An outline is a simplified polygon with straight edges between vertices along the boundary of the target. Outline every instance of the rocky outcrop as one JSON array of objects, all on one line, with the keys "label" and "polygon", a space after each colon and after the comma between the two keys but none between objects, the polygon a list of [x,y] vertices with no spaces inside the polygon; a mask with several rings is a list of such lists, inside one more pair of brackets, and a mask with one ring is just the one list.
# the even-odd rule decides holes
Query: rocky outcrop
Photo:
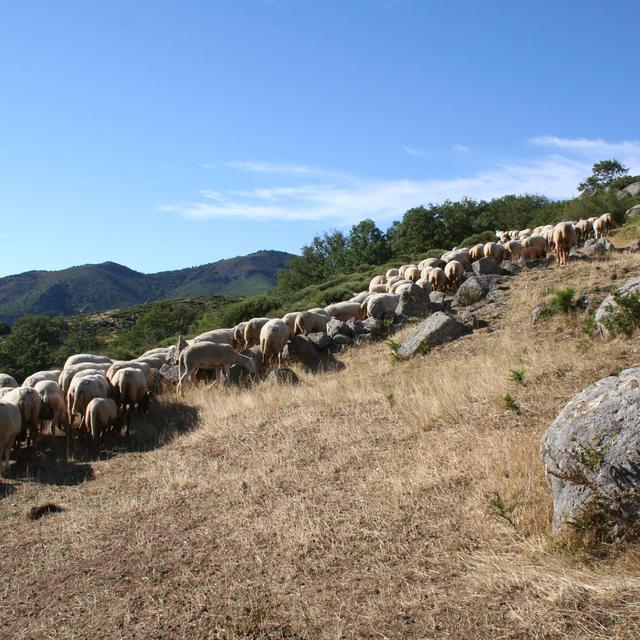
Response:
[{"label": "rocky outcrop", "polygon": [[[606,338],[610,337],[610,332],[608,326],[608,319],[617,311],[618,307],[613,295],[609,295],[602,302],[596,312],[595,317],[596,325],[601,335]],[[627,281],[615,291],[620,295],[629,295],[637,292],[640,293],[640,276],[631,279]]]},{"label": "rocky outcrop", "polygon": [[454,318],[442,312],[436,312],[427,319],[420,323],[416,329],[403,341],[397,352],[399,357],[403,359],[411,358],[417,354],[422,354],[434,347],[454,340],[470,332],[470,329]]},{"label": "rocky outcrop", "polygon": [[494,275],[485,275],[483,276],[472,276],[466,279],[459,288],[455,297],[455,302],[456,306],[468,306],[474,304],[487,297],[490,291],[497,286],[500,281],[498,276]]},{"label": "rocky outcrop", "polygon": [[624,370],[618,375],[601,379],[574,397],[563,409],[543,436],[540,447],[542,459],[553,500],[553,530],[556,534],[569,524],[602,528],[599,533],[607,537],[623,537],[628,526],[634,526],[640,504],[640,367]]}]

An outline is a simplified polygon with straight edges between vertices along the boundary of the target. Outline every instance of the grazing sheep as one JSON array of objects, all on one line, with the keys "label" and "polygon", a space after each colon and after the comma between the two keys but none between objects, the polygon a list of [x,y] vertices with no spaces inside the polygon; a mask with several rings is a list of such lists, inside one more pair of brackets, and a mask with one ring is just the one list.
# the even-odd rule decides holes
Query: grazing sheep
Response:
[{"label": "grazing sheep", "polygon": [[598,217],[593,224],[593,228],[595,233],[596,240],[602,237],[606,237],[613,225],[613,217],[611,213],[605,213]]},{"label": "grazing sheep", "polygon": [[514,240],[509,240],[504,246],[505,258],[513,262],[518,261],[522,258],[523,252],[523,246],[520,241]]},{"label": "grazing sheep", "polygon": [[405,285],[412,284],[412,280],[404,279],[405,278],[394,281],[388,288],[388,293],[397,293],[399,288]]},{"label": "grazing sheep", "polygon": [[577,233],[579,242],[584,243],[593,233],[593,224],[587,219],[580,219],[574,226]]},{"label": "grazing sheep", "polygon": [[64,369],[68,368],[74,365],[82,363],[105,364],[112,364],[112,361],[109,357],[105,356],[90,354],[77,354],[69,357],[66,361],[63,368]]},{"label": "grazing sheep", "polygon": [[260,334],[260,348],[262,355],[262,364],[272,364],[273,360],[277,360],[278,366],[282,368],[282,352],[290,337],[290,333],[286,324],[281,319],[273,319],[266,323],[262,328]]},{"label": "grazing sheep", "polygon": [[107,379],[111,382],[113,382],[113,378],[116,372],[125,368],[136,368],[142,371],[145,375],[147,386],[149,390],[153,388],[154,384],[154,379],[153,368],[149,366],[146,362],[132,360],[134,361],[122,361],[112,364],[106,373]]},{"label": "grazing sheep", "polygon": [[386,294],[376,294],[371,296],[363,305],[363,314],[376,319],[380,319],[393,313],[395,310],[400,300],[400,295],[388,293]]},{"label": "grazing sheep", "polygon": [[415,284],[420,287],[428,293],[430,293],[431,289],[431,286],[428,280],[428,278],[425,278],[421,276],[421,277]]},{"label": "grazing sheep", "polygon": [[504,246],[497,243],[489,242],[484,245],[484,256],[493,258],[499,265],[503,261],[505,253]]},{"label": "grazing sheep", "polygon": [[417,268],[417,265],[411,264],[405,264],[401,266],[400,266],[398,270],[398,275],[404,278],[406,270],[414,267]]},{"label": "grazing sheep", "polygon": [[[148,388],[146,382],[146,378],[141,370],[133,368],[124,368],[116,372],[113,379],[114,398],[120,409],[121,414],[126,418],[126,434],[128,437],[131,414],[133,410],[137,407],[142,410],[148,410]],[[203,341],[195,344],[210,344],[214,345],[221,344],[231,347],[223,343],[216,343],[207,341]]]},{"label": "grazing sheep", "polygon": [[386,287],[387,285],[387,291],[390,291],[396,283],[400,282],[404,282],[407,280],[402,276],[397,275],[399,276],[394,276],[390,278],[387,282]]},{"label": "grazing sheep", "polygon": [[442,259],[434,258],[428,258],[423,261],[423,269],[429,267],[438,268],[436,267],[444,268],[446,261]]},{"label": "grazing sheep", "polygon": [[443,269],[439,267],[432,269],[428,275],[428,279],[433,291],[444,291],[446,284],[447,280]]},{"label": "grazing sheep", "polygon": [[17,382],[13,377],[8,374],[0,373],[0,388],[15,388],[19,386]]},{"label": "grazing sheep", "polygon": [[165,352],[159,352],[155,354],[149,354],[140,356],[133,361],[134,362],[142,363],[146,364],[153,369],[157,370],[161,369],[163,365],[168,363],[169,351]]},{"label": "grazing sheep", "polygon": [[373,287],[375,287],[379,285],[385,285],[386,283],[386,277],[381,275],[376,275],[378,276],[373,277],[369,284],[369,291],[373,291]]},{"label": "grazing sheep", "polygon": [[55,435],[56,427],[66,431],[67,425],[66,419],[67,415],[67,410],[64,393],[58,384],[53,380],[42,380],[35,383],[34,388],[41,398],[41,408],[39,416],[41,420],[50,420],[51,435]]},{"label": "grazing sheep", "polygon": [[534,260],[545,257],[548,246],[546,239],[540,235],[531,235],[522,242],[523,250],[523,257],[528,260]]},{"label": "grazing sheep", "polygon": [[194,343],[206,341],[221,344],[228,344],[233,346],[234,340],[234,329],[221,328],[209,331],[201,334],[193,338],[190,343]]},{"label": "grazing sheep", "polygon": [[282,321],[286,324],[292,336],[295,332],[296,320],[300,312],[291,312],[286,314],[282,317]]},{"label": "grazing sheep", "polygon": [[260,332],[262,328],[269,320],[269,318],[253,318],[246,323],[244,334],[245,348],[248,349],[259,344],[260,336]]},{"label": "grazing sheep", "polygon": [[97,371],[106,373],[112,363],[96,364],[88,362],[76,364],[62,370],[58,382],[65,395],[67,394],[72,380],[79,372],[89,370]]},{"label": "grazing sheep", "polygon": [[[356,294],[351,298],[350,297],[349,302],[356,302],[361,303],[372,293],[368,291],[363,291]],[[317,308],[309,310],[311,311],[318,312]],[[325,315],[326,313],[324,309],[320,309]],[[330,318],[328,315],[328,321]]]},{"label": "grazing sheep", "polygon": [[[92,398],[99,397],[108,398],[112,388],[104,375],[100,373],[89,374],[82,377],[75,377],[71,383],[67,395],[67,418],[70,428],[73,424],[73,417],[77,415],[81,416],[80,428],[84,427],[84,418],[86,407]],[[137,369],[142,377],[143,373],[138,370]],[[71,428],[67,431],[71,432]]]},{"label": "grazing sheep", "polygon": [[522,240],[532,234],[532,230],[528,228],[518,232],[518,237],[513,239],[516,240]]},{"label": "grazing sheep", "polygon": [[577,235],[573,225],[569,222],[563,222],[556,225],[554,230],[553,239],[555,247],[556,257],[559,265],[566,265],[571,248],[577,244]]},{"label": "grazing sheep", "polygon": [[415,283],[420,277],[420,271],[417,266],[412,266],[405,270],[404,275],[405,279],[409,280]]},{"label": "grazing sheep", "polygon": [[98,446],[102,437],[117,421],[119,417],[118,407],[115,401],[110,398],[94,398],[88,403],[85,414],[85,420],[89,434],[94,446]]},{"label": "grazing sheep", "polygon": [[25,379],[22,384],[23,387],[35,387],[36,383],[49,380],[57,382],[62,371],[60,370],[53,370],[49,371],[42,371],[32,374]]},{"label": "grazing sheep", "polygon": [[9,463],[10,454],[15,441],[22,429],[22,420],[20,411],[14,404],[2,401],[0,403],[0,476],[4,475],[4,473]]},{"label": "grazing sheep", "polygon": [[332,304],[325,307],[325,311],[333,318],[343,321],[347,321],[351,319],[363,320],[363,311],[361,307],[361,304],[353,302],[340,302],[338,303]]},{"label": "grazing sheep", "polygon": [[203,342],[191,345],[182,351],[178,360],[178,367],[179,379],[177,387],[177,394],[182,397],[182,385],[185,380],[192,380],[195,373],[198,369],[209,369],[216,371],[216,383],[219,378],[219,373],[223,370],[228,380],[230,367],[235,364],[240,365],[252,375],[257,375],[256,361],[252,358],[241,354],[228,345]]},{"label": "grazing sheep", "polygon": [[233,344],[234,348],[239,349],[245,349],[244,336],[244,330],[246,326],[246,322],[241,322],[233,328]]},{"label": "grazing sheep", "polygon": [[14,389],[2,398],[2,402],[13,404],[20,412],[22,420],[22,429],[20,435],[20,440],[24,440],[28,446],[34,443],[37,438],[40,419],[41,404],[42,404],[40,396],[36,390],[30,387],[21,387]]},{"label": "grazing sheep", "polygon": [[480,243],[473,246],[469,251],[469,255],[472,262],[480,260],[484,255],[484,244]]},{"label": "grazing sheep", "polygon": [[388,269],[385,275],[386,280],[390,279],[391,277],[398,276],[399,274],[399,269],[395,268],[392,268]]},{"label": "grazing sheep", "polygon": [[310,311],[306,311],[298,313],[295,321],[294,330],[290,332],[297,335],[301,334],[308,335],[309,333],[326,332],[326,326],[328,321],[325,315]]},{"label": "grazing sheep", "polygon": [[15,388],[11,387],[0,387],[0,399],[10,392]]},{"label": "grazing sheep", "polygon": [[463,280],[465,271],[463,266],[458,260],[452,260],[445,265],[444,273],[451,288],[455,291],[459,286]]}]

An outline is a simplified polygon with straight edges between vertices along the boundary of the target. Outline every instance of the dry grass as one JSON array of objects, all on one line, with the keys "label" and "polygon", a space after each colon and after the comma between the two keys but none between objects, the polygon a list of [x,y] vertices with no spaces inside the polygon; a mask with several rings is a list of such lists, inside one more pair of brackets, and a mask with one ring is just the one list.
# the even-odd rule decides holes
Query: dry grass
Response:
[{"label": "dry grass", "polygon": [[[581,330],[584,315],[555,317],[533,327],[530,312],[549,290],[573,285],[580,291],[608,287],[640,270],[639,258],[620,255],[611,261],[529,272],[512,280],[506,303],[491,327],[408,362],[394,363],[387,344],[358,348],[345,355],[346,370],[323,376],[304,376],[298,388],[259,387],[252,391],[196,389],[186,399],[199,410],[199,427],[166,443],[158,436],[149,451],[124,452],[105,460],[81,463],[91,469],[84,482],[64,485],[53,476],[27,474],[6,483],[0,504],[2,547],[0,626],[6,638],[574,638],[637,638],[640,634],[638,548],[617,549],[600,559],[577,554],[549,538],[550,502],[537,449],[542,434],[569,397],[600,377],[640,362],[637,342],[620,338],[608,343],[587,340]],[[26,517],[33,505],[56,502],[66,510],[32,522]],[[183,423],[176,406],[155,415],[170,434]],[[523,384],[510,380],[512,369],[525,370]],[[518,403],[519,413],[505,407],[506,392]]]}]

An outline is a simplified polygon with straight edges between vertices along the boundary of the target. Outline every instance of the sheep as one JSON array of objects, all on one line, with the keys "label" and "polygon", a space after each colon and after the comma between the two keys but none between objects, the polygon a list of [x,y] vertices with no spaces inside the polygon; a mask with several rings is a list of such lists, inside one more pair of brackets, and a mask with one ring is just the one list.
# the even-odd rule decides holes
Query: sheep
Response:
[{"label": "sheep", "polygon": [[239,349],[244,349],[244,330],[246,326],[247,322],[241,322],[233,328],[233,344],[234,348]]},{"label": "sheep", "polygon": [[388,293],[396,293],[400,287],[404,286],[405,285],[410,284],[413,282],[410,280],[405,279],[401,279],[396,281],[391,285],[390,285],[388,289]]},{"label": "sheep", "polygon": [[20,411],[14,404],[2,401],[0,403],[0,476],[4,475],[4,473],[9,463],[10,454],[15,441],[22,429],[22,419]]},{"label": "sheep", "polygon": [[511,261],[517,261],[521,259],[523,254],[523,246],[521,242],[514,240],[509,240],[504,246],[505,258]]},{"label": "sheep", "polygon": [[10,392],[15,388],[11,387],[0,387],[0,399]]},{"label": "sheep", "polygon": [[387,280],[394,276],[398,276],[399,274],[399,269],[395,268],[392,268],[388,269],[385,275],[386,280]]},{"label": "sheep", "polygon": [[40,414],[42,402],[40,396],[36,390],[30,387],[20,387],[14,389],[2,398],[2,402],[12,404],[17,407],[20,412],[22,420],[22,427],[20,435],[20,439],[26,441],[27,446],[33,444],[37,438],[40,418]]},{"label": "sheep", "polygon": [[387,281],[387,289],[388,293],[393,287],[396,283],[400,282],[404,282],[406,281],[404,277],[397,275],[399,276],[394,276]]},{"label": "sheep", "polygon": [[385,285],[386,283],[386,277],[381,275],[376,275],[378,276],[373,277],[369,284],[369,290],[373,292],[373,287],[375,287],[379,285]]},{"label": "sheep", "polygon": [[484,244],[480,243],[473,246],[469,251],[469,255],[472,262],[474,262],[484,257]]},{"label": "sheep", "polygon": [[444,267],[446,263],[444,260],[436,258],[428,258],[423,261],[424,266],[422,267],[424,268],[431,267],[438,268],[436,267],[444,268]]},{"label": "sheep", "polygon": [[67,393],[72,380],[80,371],[89,370],[89,369],[99,371],[106,373],[112,363],[96,364],[88,362],[82,362],[63,369],[58,380],[58,383],[66,396]]},{"label": "sheep", "polygon": [[516,240],[522,240],[532,234],[532,229],[528,228],[518,232],[518,237],[513,239]]},{"label": "sheep", "polygon": [[[116,372],[113,379],[114,398],[123,416],[126,416],[126,431],[125,435],[129,436],[129,429],[131,414],[135,407],[146,411],[148,408],[148,388],[146,382],[146,378],[141,370],[134,368],[124,368]],[[232,348],[224,343],[218,343],[203,341],[195,344],[197,345],[202,344],[223,345]],[[188,349],[193,347],[187,347],[182,353]]]},{"label": "sheep", "polygon": [[421,276],[421,277],[415,284],[420,287],[428,293],[432,292],[431,291],[431,286],[428,279]]},{"label": "sheep", "polygon": [[110,366],[105,375],[110,382],[113,382],[113,378],[116,372],[125,368],[136,368],[141,370],[145,375],[147,386],[149,390],[153,388],[154,384],[154,379],[153,368],[149,366],[146,362],[138,361],[126,361],[116,362]]},{"label": "sheep", "polygon": [[505,253],[503,245],[497,243],[489,242],[484,245],[484,256],[493,258],[499,265],[503,261]]},{"label": "sheep", "polygon": [[250,348],[259,344],[260,332],[262,328],[269,320],[269,318],[253,318],[247,322],[244,331],[245,348]]},{"label": "sheep", "polygon": [[67,409],[64,394],[58,383],[53,380],[41,380],[36,382],[34,388],[41,398],[41,408],[39,416],[41,420],[50,420],[51,428],[51,435],[55,435],[56,427],[66,431],[68,426],[66,420],[66,411]]},{"label": "sheep", "polygon": [[112,364],[112,361],[109,357],[105,356],[89,354],[76,354],[76,355],[69,356],[65,362],[63,369],[65,369],[73,365],[82,363],[105,364]]},{"label": "sheep", "polygon": [[320,314],[310,311],[306,311],[304,312],[300,312],[297,316],[292,334],[301,334],[308,335],[309,333],[326,332],[326,326],[328,321],[325,315]]},{"label": "sheep", "polygon": [[562,222],[555,226],[553,237],[558,265],[566,265],[571,248],[577,244],[577,235],[573,225],[569,222]]},{"label": "sheep", "polygon": [[523,257],[528,260],[535,260],[546,256],[548,245],[546,239],[540,235],[531,235],[523,241],[522,245],[523,247]]},{"label": "sheep", "polygon": [[296,320],[300,312],[291,312],[286,314],[282,317],[282,321],[286,324],[292,336],[295,332]]},{"label": "sheep", "polygon": [[[371,292],[367,290],[368,291],[363,291],[356,294],[351,298],[350,297],[349,302],[355,302],[362,303],[367,297],[371,295]],[[318,309],[311,309],[311,311],[318,312]],[[321,309],[322,312],[326,314],[325,309]]]},{"label": "sheep", "polygon": [[578,240],[583,243],[593,234],[593,224],[587,219],[580,219],[574,226],[575,229],[578,235]]},{"label": "sheep", "polygon": [[[455,260],[461,263],[465,271],[471,271],[471,267],[472,261],[468,249],[462,248],[447,252],[443,254],[442,259],[447,263],[453,260]],[[442,268],[444,269],[444,265]]]},{"label": "sheep", "polygon": [[439,267],[432,270],[428,275],[428,279],[433,291],[443,291],[445,287],[446,283],[446,278],[445,273],[443,269]]},{"label": "sheep", "polygon": [[191,345],[181,352],[178,361],[179,380],[177,386],[177,395],[182,398],[182,387],[185,380],[192,380],[197,369],[212,369],[218,373],[223,369],[228,380],[230,367],[235,364],[240,365],[252,375],[257,375],[256,361],[252,358],[241,354],[228,345],[204,342]]},{"label": "sheep", "polygon": [[19,386],[16,380],[10,374],[0,373],[0,388],[16,388]]},{"label": "sheep", "polygon": [[610,230],[613,225],[613,217],[611,213],[607,213],[600,215],[593,224],[596,239],[607,236]]},{"label": "sheep", "polygon": [[60,370],[51,370],[49,371],[42,371],[32,374],[25,379],[22,384],[23,387],[35,387],[36,384],[41,381],[55,381],[57,382],[62,371]]},{"label": "sheep", "polygon": [[[168,352],[159,352],[155,354],[149,354],[140,356],[133,361],[132,362],[142,363],[147,365],[153,369],[157,370],[161,369],[163,365],[168,363],[168,356],[169,358]],[[169,348],[173,350],[173,347]]]},{"label": "sheep", "polygon": [[384,318],[394,313],[400,299],[399,295],[387,293],[388,294],[376,294],[371,296],[363,305],[363,311],[365,315],[378,319]]},{"label": "sheep", "polygon": [[115,401],[110,398],[94,398],[88,403],[85,414],[85,420],[89,435],[93,443],[93,445],[97,447],[102,437],[117,421],[119,417],[118,407]]},{"label": "sheep", "polygon": [[228,344],[233,346],[234,342],[234,329],[222,328],[209,331],[201,334],[193,338],[190,342],[190,344],[206,341],[221,344]]},{"label": "sheep", "polygon": [[417,265],[411,264],[406,264],[401,266],[398,270],[398,275],[402,277],[405,277],[405,273],[407,269],[413,268],[417,268]]},{"label": "sheep", "polygon": [[445,264],[444,273],[449,284],[452,289],[456,290],[463,280],[465,271],[463,265],[459,261],[453,260]]},{"label": "sheep", "polygon": [[289,329],[283,321],[279,319],[273,319],[266,323],[262,328],[260,334],[260,348],[262,355],[262,364],[272,363],[274,359],[277,360],[278,366],[282,368],[282,352],[289,339],[290,335]]},{"label": "sheep", "polygon": [[404,277],[408,280],[415,282],[420,278],[420,271],[417,266],[412,266],[405,270]]},{"label": "sheep", "polygon": [[[100,372],[82,376],[76,376],[71,383],[66,396],[67,402],[67,418],[69,426],[68,433],[70,433],[73,422],[73,418],[76,414],[81,416],[80,425],[81,430],[84,425],[84,418],[86,407],[90,400],[96,397],[109,397],[112,388],[106,377]],[[139,375],[143,375],[141,371]]]},{"label": "sheep", "polygon": [[354,318],[358,320],[363,320],[363,311],[361,307],[361,304],[352,302],[341,302],[329,305],[324,309],[331,317],[342,321],[346,321]]}]

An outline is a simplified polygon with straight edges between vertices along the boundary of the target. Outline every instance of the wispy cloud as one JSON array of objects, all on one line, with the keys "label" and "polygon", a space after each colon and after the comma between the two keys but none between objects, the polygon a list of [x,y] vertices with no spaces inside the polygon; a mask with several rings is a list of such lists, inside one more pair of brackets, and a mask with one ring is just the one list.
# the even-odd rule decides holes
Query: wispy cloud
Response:
[{"label": "wispy cloud", "polygon": [[614,155],[630,166],[632,173],[640,173],[640,143],[633,141],[610,142],[602,140],[572,139],[544,136],[528,140],[535,147],[550,147],[554,153],[515,162],[508,162],[447,179],[416,180],[412,179],[374,179],[320,169],[307,165],[294,165],[248,161],[228,163],[235,170],[248,171],[280,180],[286,179],[290,183],[231,190],[202,190],[194,202],[163,204],[160,209],[194,220],[222,218],[241,218],[264,221],[324,220],[345,225],[370,217],[382,224],[400,216],[408,208],[449,199],[456,200],[466,196],[485,200],[511,193],[541,193],[556,199],[575,195],[576,185],[590,173],[593,162]]},{"label": "wispy cloud", "polygon": [[402,148],[407,154],[418,157],[425,157],[429,155],[429,151],[425,150],[418,149],[403,145]]},{"label": "wispy cloud", "polygon": [[453,145],[452,150],[456,153],[460,155],[467,155],[471,153],[471,148],[465,145],[461,144],[457,144]]}]

